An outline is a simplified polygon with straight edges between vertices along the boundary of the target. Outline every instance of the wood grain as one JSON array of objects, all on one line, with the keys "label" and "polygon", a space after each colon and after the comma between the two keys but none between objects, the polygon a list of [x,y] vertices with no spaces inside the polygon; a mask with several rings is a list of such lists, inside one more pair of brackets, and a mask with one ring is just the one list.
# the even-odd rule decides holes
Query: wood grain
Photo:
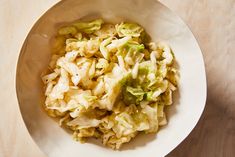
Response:
[{"label": "wood grain", "polygon": [[[217,0],[159,0],[164,4],[180,15],[193,31],[202,49],[205,61],[206,67],[208,86],[208,97],[205,110],[198,124],[193,131],[177,148],[167,155],[167,157],[235,157],[235,96],[233,96],[235,91],[235,74],[234,70],[235,64],[235,55],[234,51],[235,45],[235,15],[235,0],[229,0],[223,1]],[[9,89],[6,82],[10,82],[14,87],[15,83],[15,70],[17,61],[18,53],[25,37],[35,21],[49,8],[59,0],[39,0],[35,1],[27,0],[0,0],[0,44],[1,56],[5,55],[10,56],[11,60],[5,60],[3,56],[0,59],[0,75],[1,77],[0,86],[5,96],[0,99],[1,108],[0,121],[0,157],[29,157],[33,156],[40,157],[43,155],[34,143],[29,136],[19,112],[18,103],[6,104],[9,99],[16,99],[16,95],[13,87]],[[15,100],[12,102],[18,102]]]}]

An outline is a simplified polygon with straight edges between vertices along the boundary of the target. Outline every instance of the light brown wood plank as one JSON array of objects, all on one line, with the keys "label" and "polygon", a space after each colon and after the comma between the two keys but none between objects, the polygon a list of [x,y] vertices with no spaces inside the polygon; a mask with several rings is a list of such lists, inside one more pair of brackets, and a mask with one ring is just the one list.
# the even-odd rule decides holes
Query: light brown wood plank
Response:
[{"label": "light brown wood plank", "polygon": [[[208,84],[208,98],[205,110],[198,124],[191,134],[174,150],[166,157],[235,157],[235,151],[235,73],[234,69],[235,65],[235,0],[160,0],[162,2],[182,17],[192,30],[196,37],[201,47],[205,60]],[[1,106],[0,123],[0,157],[30,157],[34,156],[39,157],[44,156],[30,138],[24,125],[18,107],[14,87],[8,87],[7,84],[15,85],[15,72],[16,62],[19,50],[28,31],[35,21],[40,17],[43,12],[59,0],[39,0],[35,1],[27,0],[0,0],[0,44],[1,56],[7,55],[11,60],[5,60],[2,56],[0,64],[1,89],[4,89],[5,97],[1,97],[0,102]],[[8,99],[14,99],[11,104],[6,104]]]}]

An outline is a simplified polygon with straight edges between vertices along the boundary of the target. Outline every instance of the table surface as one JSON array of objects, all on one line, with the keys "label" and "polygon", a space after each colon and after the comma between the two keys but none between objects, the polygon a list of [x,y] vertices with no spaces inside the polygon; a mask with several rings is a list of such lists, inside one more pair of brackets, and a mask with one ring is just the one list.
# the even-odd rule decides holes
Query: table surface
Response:
[{"label": "table surface", "polygon": [[[205,110],[198,124],[188,137],[175,149],[166,157],[235,157],[235,96],[233,96],[235,89],[235,71],[233,70],[235,66],[235,54],[233,51],[235,48],[235,21],[232,19],[235,18],[235,0],[229,0],[223,1],[221,0],[159,0],[164,4],[181,16],[191,29],[196,37],[203,52],[206,68],[208,88],[208,95]],[[0,86],[2,90],[0,93],[1,98],[0,103],[0,157],[30,157],[32,156],[43,157],[42,153],[32,140],[23,122],[16,99],[15,87],[15,75],[17,60],[21,46],[27,34],[32,26],[43,13],[59,0],[0,0],[0,48],[1,52],[0,65]]]}]

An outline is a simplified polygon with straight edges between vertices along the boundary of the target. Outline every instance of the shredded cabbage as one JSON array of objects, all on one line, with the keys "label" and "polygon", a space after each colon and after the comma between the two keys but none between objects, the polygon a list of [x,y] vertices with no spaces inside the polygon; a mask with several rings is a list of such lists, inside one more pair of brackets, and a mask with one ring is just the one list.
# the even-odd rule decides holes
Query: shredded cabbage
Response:
[{"label": "shredded cabbage", "polygon": [[103,20],[101,19],[97,19],[99,20],[95,20],[90,22],[77,22],[72,25],[75,26],[78,30],[79,31],[89,34],[93,33],[98,30],[100,30],[102,23],[103,25]]},{"label": "shredded cabbage", "polygon": [[116,29],[118,33],[119,37],[130,36],[135,37],[139,37],[141,33],[142,31],[143,33],[143,28],[140,26],[136,24],[132,23],[120,23],[122,24],[118,24],[116,25]]},{"label": "shredded cabbage", "polygon": [[175,57],[171,48],[164,42],[151,42],[149,36],[139,24],[123,22],[115,25],[111,24],[104,24],[103,20],[99,19],[88,22],[76,22],[60,28],[53,47],[53,55],[50,62],[48,74],[43,76],[42,80],[45,85],[45,93],[46,98],[44,107],[48,114],[53,117],[58,117],[60,125],[65,126],[74,132],[73,135],[74,139],[83,142],[88,138],[95,137],[101,139],[103,144],[113,149],[119,149],[123,144],[128,142],[140,132],[151,133],[157,132],[159,127],[167,124],[166,115],[164,111],[165,107],[173,103],[172,96],[173,92],[177,89],[179,78],[178,70],[174,67]]}]

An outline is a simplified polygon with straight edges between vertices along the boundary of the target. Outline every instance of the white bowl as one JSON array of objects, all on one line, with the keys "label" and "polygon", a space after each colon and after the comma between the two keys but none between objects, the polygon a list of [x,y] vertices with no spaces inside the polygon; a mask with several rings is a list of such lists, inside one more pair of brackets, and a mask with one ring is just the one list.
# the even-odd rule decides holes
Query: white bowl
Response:
[{"label": "white bowl", "polygon": [[[166,155],[178,145],[192,130],[198,121],[204,109],[206,98],[206,80],[204,64],[202,54],[196,40],[191,32],[184,22],[176,15],[156,0],[68,0],[60,2],[43,15],[34,26],[30,32],[22,48],[18,63],[17,74],[17,94],[20,107],[23,118],[30,134],[42,151],[50,157],[70,157],[74,156],[99,157],[119,157],[124,156],[145,157],[161,157]],[[64,23],[68,23],[83,18],[88,19],[93,19],[101,17],[107,21],[113,22],[128,21],[133,21],[138,23],[143,26],[150,35],[154,41],[164,40],[169,43],[174,52],[180,68],[180,81],[179,92],[174,97],[176,98],[173,106],[171,106],[167,115],[169,123],[156,134],[146,135],[141,135],[132,140],[130,143],[125,145],[121,151],[114,151],[103,146],[95,140],[91,140],[89,143],[81,144],[72,140],[70,133],[63,129],[51,118],[46,115],[41,106],[43,103],[43,85],[40,76],[42,71],[46,69],[50,59],[50,41],[59,26]]]}]

